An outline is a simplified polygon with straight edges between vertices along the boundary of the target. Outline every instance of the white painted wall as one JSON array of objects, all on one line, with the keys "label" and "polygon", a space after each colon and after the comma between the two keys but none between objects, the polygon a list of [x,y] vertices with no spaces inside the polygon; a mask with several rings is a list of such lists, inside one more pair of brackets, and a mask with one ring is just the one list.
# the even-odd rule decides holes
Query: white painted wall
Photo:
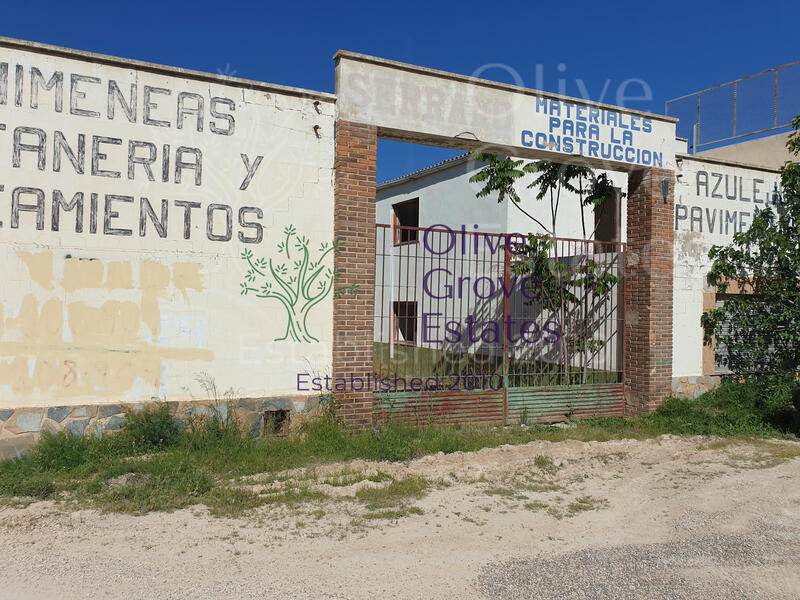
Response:
[{"label": "white painted wall", "polygon": [[[191,73],[76,54],[68,56],[0,44],[0,171],[0,222],[0,266],[5,280],[0,292],[0,407],[150,400],[154,397],[176,400],[205,396],[193,381],[199,372],[209,373],[221,390],[233,388],[237,397],[263,397],[296,393],[296,372],[327,369],[331,358],[332,302],[329,291],[308,315],[307,330],[319,341],[274,341],[286,334],[288,318],[280,300],[256,297],[265,278],[247,282],[243,251],[288,265],[287,280],[304,251],[292,246],[289,260],[277,253],[287,226],[308,239],[312,260],[319,256],[319,244],[332,241],[333,101],[327,96]],[[80,135],[86,144],[80,175],[62,151],[60,166],[54,163],[55,132],[59,132],[77,155]],[[76,211],[62,211],[57,229],[53,220],[53,190],[61,190],[66,202],[83,192],[83,214],[76,232]],[[161,236],[149,217],[140,233],[141,197],[148,198],[160,220],[162,199],[166,201],[167,225]],[[114,95],[114,115],[109,112],[109,86],[113,80],[137,113],[129,119]],[[183,168],[176,182],[176,152],[192,163],[199,156],[181,148],[202,151],[202,177],[194,178],[200,169]],[[133,150],[139,158],[156,152],[151,178],[142,164],[129,165],[130,142],[143,142]],[[39,72],[53,87],[48,90],[37,82],[32,99],[31,74]],[[247,188],[241,190],[247,168],[262,158]],[[167,181],[162,180],[164,146],[168,145]],[[186,203],[193,203],[190,225],[184,222]],[[97,197],[96,231],[93,224],[92,195]],[[179,118],[181,97],[187,114]],[[333,267],[330,253],[322,266]],[[253,290],[242,296],[242,283]],[[43,138],[41,155],[34,147]],[[15,201],[28,210],[14,210]]]},{"label": "white painted wall", "polygon": [[756,167],[738,166],[715,161],[686,156],[681,165],[675,192],[675,210],[673,332],[673,377],[702,375],[702,359],[703,335],[700,320],[703,310],[703,291],[714,291],[707,284],[706,277],[712,265],[707,254],[713,245],[725,245],[731,242],[735,231],[747,229],[751,223],[754,210],[765,205],[773,191],[781,186],[779,172]]}]

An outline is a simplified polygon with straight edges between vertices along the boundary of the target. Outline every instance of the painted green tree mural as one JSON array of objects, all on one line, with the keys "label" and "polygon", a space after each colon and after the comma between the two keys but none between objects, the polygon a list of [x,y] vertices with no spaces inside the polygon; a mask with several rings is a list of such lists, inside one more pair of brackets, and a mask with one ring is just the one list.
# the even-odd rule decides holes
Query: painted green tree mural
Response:
[{"label": "painted green tree mural", "polygon": [[318,256],[313,260],[309,250],[310,242],[307,237],[298,235],[294,225],[288,225],[283,232],[283,239],[277,244],[278,254],[286,260],[278,262],[281,258],[275,259],[255,258],[251,249],[245,249],[240,256],[247,264],[248,270],[244,276],[245,281],[240,284],[242,295],[252,294],[259,298],[274,299],[280,302],[287,314],[287,325],[284,335],[274,341],[319,342],[318,338],[309,332],[307,321],[310,311],[332,292],[337,297],[347,294],[356,295],[359,290],[357,284],[336,288],[339,275],[336,269],[325,266],[324,261],[329,254],[338,254],[343,246],[337,241],[321,243],[317,252]]}]

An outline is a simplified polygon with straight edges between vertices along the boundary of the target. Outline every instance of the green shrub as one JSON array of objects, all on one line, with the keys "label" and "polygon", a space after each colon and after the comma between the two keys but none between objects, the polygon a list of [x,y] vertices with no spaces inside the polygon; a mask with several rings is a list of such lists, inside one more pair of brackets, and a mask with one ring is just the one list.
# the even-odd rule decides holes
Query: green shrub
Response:
[{"label": "green shrub", "polygon": [[309,451],[313,454],[317,454],[321,456],[333,456],[346,454],[351,442],[351,438],[347,434],[339,423],[330,415],[324,415],[320,418],[309,422],[304,426],[305,443]]},{"label": "green shrub", "polygon": [[196,451],[203,450],[207,451],[214,450],[231,450],[240,448],[247,445],[249,441],[248,437],[236,421],[234,417],[230,414],[225,417],[221,416],[214,410],[211,415],[194,415],[189,419],[188,426],[184,432],[181,441],[183,447]]},{"label": "green shrub", "polygon": [[33,497],[41,499],[47,499],[55,493],[56,489],[54,478],[48,474],[34,472],[21,477],[0,477],[0,495],[7,496]]},{"label": "green shrub", "polygon": [[54,471],[71,470],[83,464],[88,460],[90,440],[85,437],[72,435],[65,432],[53,433],[45,431],[41,435],[39,442],[35,447],[32,453],[34,463],[41,471]]},{"label": "green shrub", "polygon": [[655,422],[663,432],[678,435],[700,435],[739,436],[749,435],[762,436],[776,433],[762,417],[746,407],[733,403],[729,403],[723,406],[708,401],[679,399],[673,398],[664,403],[655,414],[646,418]]},{"label": "green shrub", "polygon": [[99,507],[114,512],[125,512],[141,514],[151,511],[169,511],[200,503],[203,496],[215,487],[215,479],[204,466],[199,465],[198,461],[177,452],[158,453],[149,459],[127,464],[127,469],[111,469],[101,474],[105,477],[116,476],[128,471],[146,475],[142,483],[110,487],[102,484],[95,487],[92,492]]},{"label": "green shrub", "polygon": [[769,375],[748,378],[744,380],[730,380],[723,382],[721,386],[702,396],[699,401],[705,405],[728,411],[745,411],[755,415],[770,427],[785,433],[800,433],[797,413],[792,406],[792,395],[795,384],[794,377],[786,374],[780,375]]},{"label": "green shrub", "polygon": [[126,409],[126,423],[121,433],[131,444],[135,448],[146,450],[156,450],[170,447],[177,443],[182,429],[179,424],[170,413],[168,406],[164,403],[156,403],[139,410]]}]

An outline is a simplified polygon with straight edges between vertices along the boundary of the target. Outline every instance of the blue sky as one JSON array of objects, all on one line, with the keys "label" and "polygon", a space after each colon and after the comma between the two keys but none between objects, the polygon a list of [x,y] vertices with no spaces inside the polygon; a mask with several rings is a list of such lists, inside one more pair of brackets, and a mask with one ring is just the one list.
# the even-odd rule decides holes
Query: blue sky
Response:
[{"label": "blue sky", "polygon": [[[484,2],[465,0],[458,2],[312,2],[205,2],[136,1],[76,2],[0,0],[0,35],[328,92],[334,89],[333,53],[340,48],[469,75],[480,72],[482,77],[557,92],[612,103],[622,82],[635,78],[647,82],[653,99],[629,102],[628,107],[664,113],[664,100],[800,59],[797,31],[800,20],[799,0],[659,2],[630,1],[550,3],[530,1]],[[453,154],[449,151],[382,142],[379,148],[379,180],[397,176]],[[505,67],[484,68],[491,63]]]}]

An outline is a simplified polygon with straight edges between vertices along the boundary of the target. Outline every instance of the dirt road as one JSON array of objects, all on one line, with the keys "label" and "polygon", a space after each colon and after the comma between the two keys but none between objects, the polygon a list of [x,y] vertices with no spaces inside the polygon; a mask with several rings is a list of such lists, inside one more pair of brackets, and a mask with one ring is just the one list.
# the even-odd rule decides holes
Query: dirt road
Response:
[{"label": "dirt road", "polygon": [[[243,519],[214,518],[202,506],[169,514],[103,515],[87,510],[67,512],[63,504],[45,502],[0,508],[0,597],[5,598],[319,598],[324,599],[627,598],[791,599],[800,596],[800,445],[794,442],[739,442],[666,436],[648,441],[533,443],[463,454],[437,455],[403,464],[352,463],[289,473],[279,480],[286,486],[294,479],[312,480],[329,498],[293,506],[277,505],[259,508]],[[429,482],[426,491],[402,501],[402,509],[364,511],[355,499],[361,489],[380,489],[388,478]],[[276,485],[256,477],[247,482],[253,487]]]}]

